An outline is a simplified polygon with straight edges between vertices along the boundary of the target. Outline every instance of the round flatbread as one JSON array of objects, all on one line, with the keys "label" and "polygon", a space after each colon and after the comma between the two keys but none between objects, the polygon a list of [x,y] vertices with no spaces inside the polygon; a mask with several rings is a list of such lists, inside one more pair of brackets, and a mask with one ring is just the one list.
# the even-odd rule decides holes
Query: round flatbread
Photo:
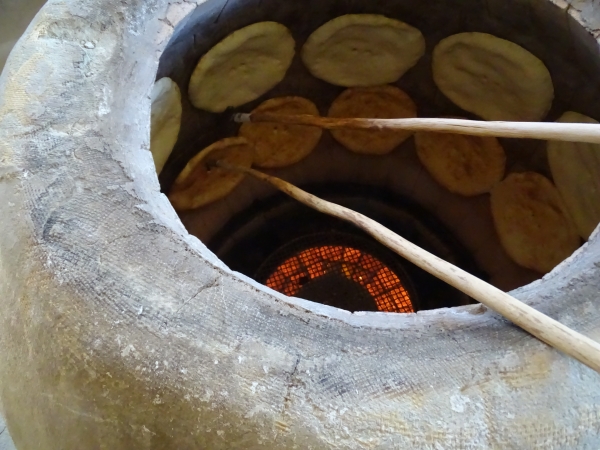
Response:
[{"label": "round flatbread", "polygon": [[443,94],[463,109],[491,121],[538,121],[544,118],[550,109],[554,95],[554,89],[550,74],[541,60],[515,43],[484,33],[469,32],[453,35],[440,41],[433,51],[433,76],[435,82]]},{"label": "round flatbread", "polygon": [[[351,88],[346,90],[335,99],[328,112],[328,117],[349,118],[416,118],[416,105],[406,93],[396,87],[385,85],[384,86]],[[365,154],[382,155],[390,152],[414,133],[410,131],[373,130],[336,129],[330,132],[336,140],[353,152]]]},{"label": "round flatbread", "polygon": [[421,31],[403,22],[374,14],[351,14],[338,17],[324,24],[310,35],[302,50],[302,60],[313,76],[335,85],[348,87],[381,85],[395,82],[421,58],[425,51],[425,41]]},{"label": "round flatbread", "polygon": [[580,240],[575,227],[565,208],[559,193],[550,180],[539,174],[532,172],[511,174],[491,191],[491,207],[494,223],[502,245],[511,258],[519,265],[545,274],[572,254],[580,246]]},{"label": "round flatbread", "polygon": [[[271,123],[245,123],[240,127],[239,135],[246,138],[255,148],[254,165],[263,168],[277,168],[294,164],[309,155],[317,145],[322,135],[322,130],[317,127]],[[264,102],[251,112],[266,112],[287,115],[319,115],[316,105],[303,97],[290,96],[270,99]]]},{"label": "round flatbread", "polygon": [[210,165],[216,161],[223,161],[233,165],[251,167],[253,159],[253,149],[251,145],[245,138],[237,137],[220,140],[206,148],[191,159],[176,179],[169,194],[169,199],[175,209],[180,211],[194,209],[220,199],[232,191],[244,178],[244,174],[234,172]]},{"label": "round flatbread", "polygon": [[[574,221],[581,237],[587,240],[600,221],[600,145],[587,143],[556,141],[548,141],[547,150],[549,164],[555,184],[565,202],[566,207]],[[577,123],[599,123],[595,120],[579,113],[569,111],[562,115],[556,122]]]},{"label": "round flatbread", "polygon": [[150,148],[154,161],[157,174],[160,174],[176,143],[180,129],[182,112],[181,95],[179,88],[175,82],[167,77],[163,77],[155,83],[151,93],[151,135]]},{"label": "round flatbread", "polygon": [[189,86],[189,96],[192,104],[197,108],[212,112],[222,112],[229,107],[236,107],[256,99],[271,89],[283,79],[293,59],[295,42],[289,30],[284,26],[275,22],[259,22],[236,31],[217,44],[201,58],[192,75]]},{"label": "round flatbread", "polygon": [[489,192],[493,186],[502,180],[505,171],[506,157],[504,150],[496,138],[444,133],[422,132],[417,132],[414,137],[418,156],[422,164],[436,181],[451,192],[465,196],[472,196]]}]

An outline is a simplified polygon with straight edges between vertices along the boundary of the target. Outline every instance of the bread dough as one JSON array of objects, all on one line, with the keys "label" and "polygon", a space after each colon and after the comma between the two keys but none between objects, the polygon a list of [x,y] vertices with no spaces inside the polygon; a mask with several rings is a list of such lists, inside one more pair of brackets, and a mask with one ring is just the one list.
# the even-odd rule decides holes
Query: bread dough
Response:
[{"label": "bread dough", "polygon": [[259,22],[233,32],[210,50],[201,58],[192,75],[189,86],[189,98],[195,107],[212,112],[222,112],[229,107],[236,107],[256,99],[271,89],[283,79],[293,59],[295,42],[289,30],[284,26],[275,22]]},{"label": "bread dough", "polygon": [[453,35],[440,41],[433,51],[433,76],[435,82],[443,94],[463,109],[491,121],[539,121],[545,117],[551,106],[554,95],[554,90],[550,74],[542,61],[526,50],[515,43],[484,33],[469,32]]},{"label": "bread dough", "polygon": [[[322,130],[318,127],[272,123],[245,123],[240,127],[239,135],[246,138],[254,147],[255,152],[254,159],[254,165],[263,168],[277,168],[294,164],[309,155],[317,145],[322,135]],[[265,112],[289,115],[319,115],[319,111],[314,103],[302,97],[292,96],[268,99],[251,112]]]},{"label": "bread dough", "polygon": [[425,51],[425,41],[421,31],[403,22],[380,15],[370,14],[350,14],[338,17],[324,24],[310,35],[302,50],[302,58],[306,67],[316,77],[332,84],[346,87],[379,85],[395,82],[421,58]]},{"label": "bread dough", "polygon": [[182,111],[180,90],[176,83],[168,77],[163,77],[154,84],[151,95],[151,135],[150,148],[154,161],[157,174],[160,174],[176,143],[180,129]]},{"label": "bread dough", "polygon": [[445,133],[423,132],[416,132],[415,139],[417,154],[421,162],[433,178],[441,185],[451,192],[466,196],[472,196],[489,192],[493,186],[502,180],[505,171],[506,157],[504,150],[496,138],[492,137],[484,137]]},{"label": "bread dough", "polygon": [[559,193],[550,180],[535,172],[512,173],[491,191],[491,206],[494,223],[502,245],[511,258],[519,265],[545,274],[572,254],[581,244],[576,228],[566,210]]},{"label": "bread dough", "polygon": [[206,205],[227,195],[242,181],[245,175],[217,167],[211,167],[211,163],[218,161],[223,161],[233,165],[243,166],[247,168],[251,167],[253,159],[253,148],[245,138],[235,137],[220,140],[206,148],[191,159],[176,179],[169,193],[169,199],[176,210],[181,211],[193,209]]},{"label": "bread dough", "polygon": [[[566,206],[577,227],[580,236],[587,240],[600,221],[600,145],[596,144],[558,141],[549,141],[547,147],[548,159],[553,178],[557,188],[561,194]],[[595,120],[579,113],[569,111],[562,115],[556,122],[575,123],[599,123]]]},{"label": "bread dough", "polygon": [[[385,86],[351,88],[346,90],[335,99],[329,110],[328,117],[351,118],[416,118],[416,105],[406,93],[394,86],[384,85]],[[334,138],[348,149],[357,153],[382,155],[390,152],[413,134],[413,131],[336,129],[331,131]]]}]

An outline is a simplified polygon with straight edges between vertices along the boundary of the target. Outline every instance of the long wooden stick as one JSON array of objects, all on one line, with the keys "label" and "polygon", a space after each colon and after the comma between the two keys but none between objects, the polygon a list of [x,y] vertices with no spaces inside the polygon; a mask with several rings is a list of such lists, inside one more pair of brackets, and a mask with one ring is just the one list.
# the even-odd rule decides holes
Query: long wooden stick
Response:
[{"label": "long wooden stick", "polygon": [[365,231],[381,243],[409,261],[494,310],[523,329],[549,345],[571,356],[600,373],[600,344],[549,317],[480,279],[413,244],[375,221],[359,213],[345,207],[326,201],[306,192],[283,180],[255,170],[218,161],[215,165],[230,170],[245,173],[267,182],[302,203],[321,212],[352,223]]},{"label": "long wooden stick", "polygon": [[355,128],[360,129],[387,129],[441,132],[481,136],[488,136],[512,138],[523,138],[593,143],[600,143],[600,124],[547,122],[496,122],[459,119],[433,118],[383,119],[349,118],[332,118],[308,115],[285,115],[273,113],[234,114],[234,120],[241,123],[246,122],[267,122],[314,126],[326,129]]}]

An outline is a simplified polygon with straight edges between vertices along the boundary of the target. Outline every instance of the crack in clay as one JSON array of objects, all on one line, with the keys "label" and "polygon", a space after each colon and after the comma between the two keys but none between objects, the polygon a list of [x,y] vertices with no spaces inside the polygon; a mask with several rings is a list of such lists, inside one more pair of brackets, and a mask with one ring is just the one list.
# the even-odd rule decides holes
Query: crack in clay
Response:
[{"label": "crack in clay", "polygon": [[291,390],[295,385],[294,379],[298,371],[298,367],[301,359],[301,355],[298,355],[296,361],[292,370],[288,378],[285,396],[284,394],[283,405],[282,416],[286,416],[285,415],[291,403]]},{"label": "crack in clay", "polygon": [[175,28],[173,24],[165,17],[165,18],[158,19],[158,21],[165,24],[171,28],[173,29]]},{"label": "crack in clay", "polygon": [[215,24],[219,23],[219,21],[223,13],[228,5],[230,0],[226,0],[226,1],[214,22]]},{"label": "crack in clay", "polygon": [[204,291],[211,288],[218,286],[220,283],[220,278],[215,278],[215,279],[199,288],[197,292],[190,298],[181,305],[177,310],[174,315],[176,317],[178,316],[181,310],[197,297]]},{"label": "crack in clay", "polygon": [[124,235],[116,237],[106,242],[106,245],[109,246],[122,239],[126,239],[131,238],[138,235],[138,233],[129,233]]}]

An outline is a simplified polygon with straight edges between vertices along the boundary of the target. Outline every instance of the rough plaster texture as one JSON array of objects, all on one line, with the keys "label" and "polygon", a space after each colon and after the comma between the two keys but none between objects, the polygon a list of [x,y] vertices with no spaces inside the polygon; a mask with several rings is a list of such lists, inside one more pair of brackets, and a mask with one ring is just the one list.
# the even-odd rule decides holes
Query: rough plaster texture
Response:
[{"label": "rough plaster texture", "polygon": [[[14,45],[34,16],[45,2],[45,0],[0,0],[0,71],[1,73],[9,53]],[[0,415],[0,450],[13,450],[15,448],[3,418]]]},{"label": "rough plaster texture", "polygon": [[[229,271],[195,238],[189,235],[159,190],[149,149],[149,95],[160,54],[179,21],[196,8],[195,2],[158,0],[50,0],[15,49],[0,79],[0,208],[4,232],[0,236],[0,394],[8,426],[18,449],[370,448],[411,448],[452,449],[475,448],[597,448],[600,444],[600,375],[542,344],[487,309],[476,306],[401,315],[379,313],[353,314],[281,296]],[[599,340],[600,238],[597,231],[588,244],[544,279],[519,290],[514,295],[577,330]],[[565,25],[593,2],[578,2],[577,10],[563,3]]]}]

